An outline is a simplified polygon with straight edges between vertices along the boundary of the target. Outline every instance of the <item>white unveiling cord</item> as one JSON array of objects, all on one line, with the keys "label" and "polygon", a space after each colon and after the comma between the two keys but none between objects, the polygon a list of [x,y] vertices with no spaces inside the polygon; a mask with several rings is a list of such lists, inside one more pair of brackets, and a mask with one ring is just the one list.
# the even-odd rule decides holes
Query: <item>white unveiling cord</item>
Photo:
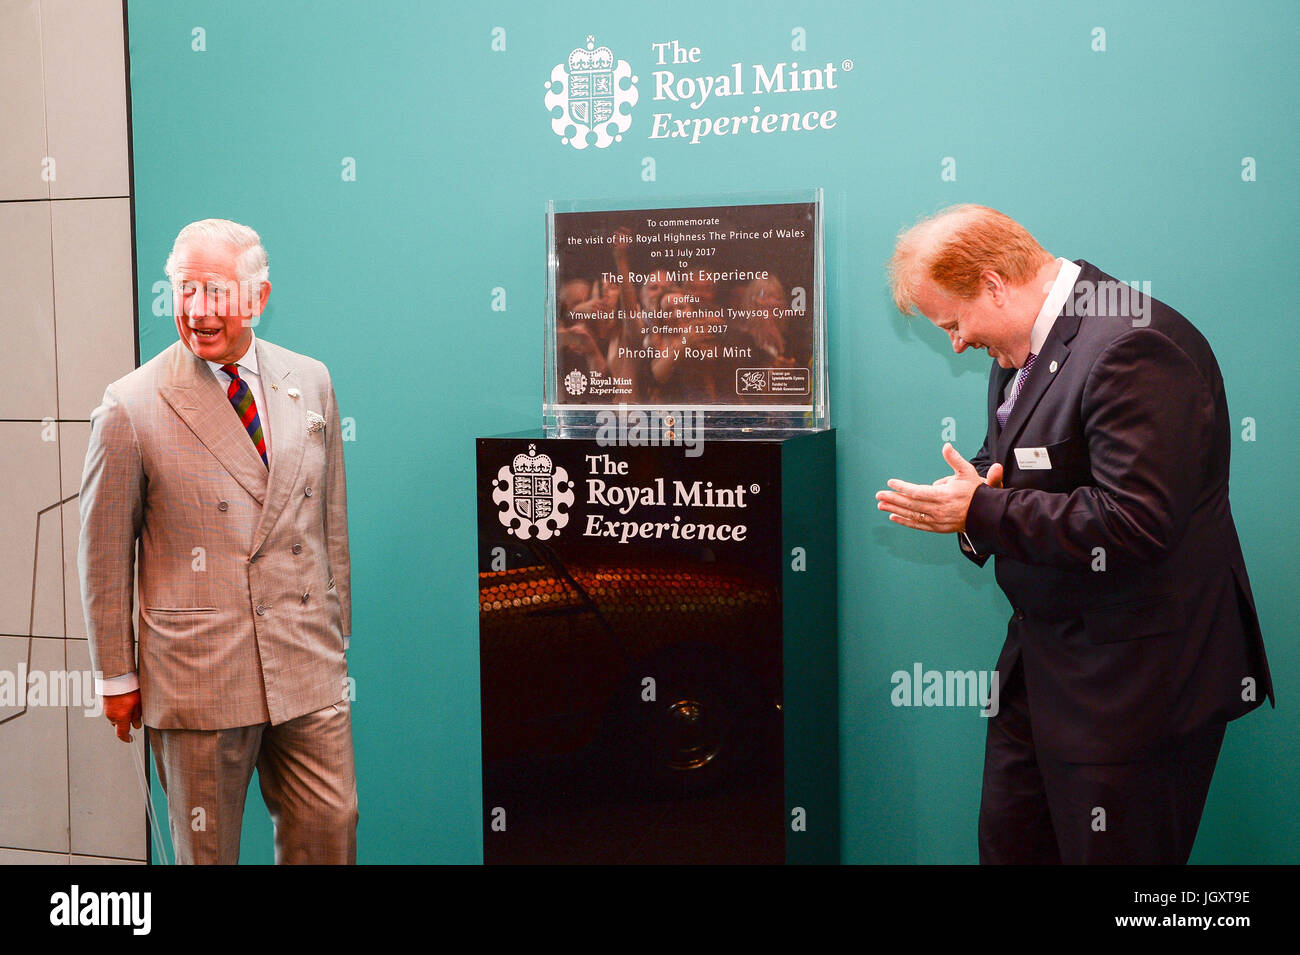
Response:
[{"label": "white unveiling cord", "polygon": [[155,855],[161,860],[160,864],[169,865],[160,825],[151,803],[147,774],[142,753],[144,748],[130,745],[133,756],[133,761],[146,809],[146,813],[152,830]]}]

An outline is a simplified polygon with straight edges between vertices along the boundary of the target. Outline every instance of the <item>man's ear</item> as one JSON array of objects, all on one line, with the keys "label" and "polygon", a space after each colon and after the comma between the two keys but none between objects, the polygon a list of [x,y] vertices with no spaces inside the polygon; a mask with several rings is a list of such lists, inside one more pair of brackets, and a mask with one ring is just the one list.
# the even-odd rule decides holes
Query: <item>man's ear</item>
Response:
[{"label": "man's ear", "polygon": [[261,287],[258,295],[254,302],[253,315],[261,315],[264,310],[271,291],[271,284],[268,280],[261,283]]},{"label": "man's ear", "polygon": [[980,286],[981,292],[987,291],[991,296],[995,305],[1001,307],[1007,303],[1009,290],[1005,279],[997,271],[989,269],[982,272],[980,278]]}]

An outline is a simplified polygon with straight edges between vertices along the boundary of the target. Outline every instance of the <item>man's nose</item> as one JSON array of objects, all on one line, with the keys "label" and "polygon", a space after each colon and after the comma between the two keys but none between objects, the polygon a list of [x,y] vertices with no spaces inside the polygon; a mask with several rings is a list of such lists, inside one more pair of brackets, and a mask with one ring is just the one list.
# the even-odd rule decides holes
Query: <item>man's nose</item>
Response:
[{"label": "man's nose", "polygon": [[969,346],[958,334],[954,332],[949,333],[954,352],[959,354],[966,350]]},{"label": "man's nose", "polygon": [[203,317],[206,313],[206,295],[201,291],[197,291],[190,294],[187,304],[187,312],[192,317]]}]

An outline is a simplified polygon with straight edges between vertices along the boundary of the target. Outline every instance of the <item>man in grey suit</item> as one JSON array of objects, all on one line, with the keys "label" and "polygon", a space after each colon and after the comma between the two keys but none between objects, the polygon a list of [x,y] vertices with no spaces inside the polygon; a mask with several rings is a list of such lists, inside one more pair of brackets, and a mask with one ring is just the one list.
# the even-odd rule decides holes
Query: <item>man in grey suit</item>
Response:
[{"label": "man in grey suit", "polygon": [[[267,257],[256,231],[233,222],[209,218],[181,229],[167,262],[180,340],[135,371],[110,385],[93,414],[81,494],[80,578],[92,660],[107,715],[124,741],[144,721],[168,804],[177,862],[237,863],[243,804],[254,767],[275,826],[276,860],[281,863],[355,863],[357,805],[345,652],[351,624],[345,476],[337,404],[328,371],[322,363],[256,338],[253,330],[270,294]],[[138,552],[138,663],[132,632],[133,566]]]}]

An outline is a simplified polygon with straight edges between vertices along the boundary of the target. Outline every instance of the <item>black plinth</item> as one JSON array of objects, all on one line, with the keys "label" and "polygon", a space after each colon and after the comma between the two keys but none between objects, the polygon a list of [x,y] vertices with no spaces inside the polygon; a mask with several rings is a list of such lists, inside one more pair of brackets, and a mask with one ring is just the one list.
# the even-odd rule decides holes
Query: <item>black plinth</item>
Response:
[{"label": "black plinth", "polygon": [[836,862],[838,858],[834,431],[781,440],[709,441],[693,456],[680,447],[604,447],[594,441],[517,436],[477,440],[485,862],[492,863],[721,863]]}]

